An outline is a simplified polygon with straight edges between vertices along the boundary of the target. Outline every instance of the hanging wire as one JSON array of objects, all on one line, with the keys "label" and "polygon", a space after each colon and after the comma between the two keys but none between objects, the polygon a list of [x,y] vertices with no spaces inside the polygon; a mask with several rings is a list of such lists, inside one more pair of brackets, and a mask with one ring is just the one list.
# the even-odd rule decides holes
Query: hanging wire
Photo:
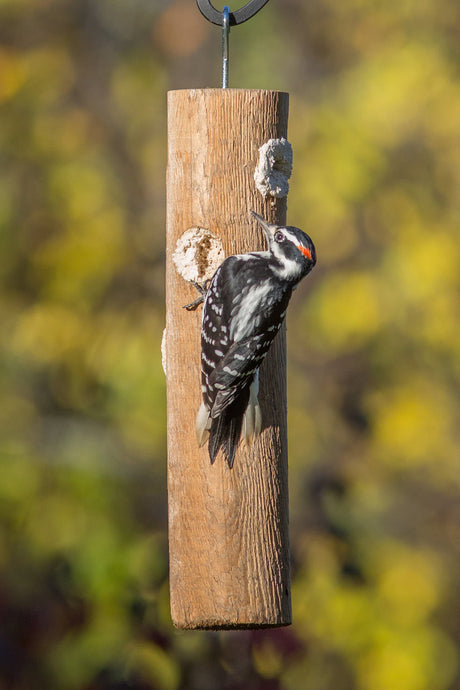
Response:
[{"label": "hanging wire", "polygon": [[222,25],[222,88],[228,88],[229,66],[229,50],[230,16],[229,8],[228,6],[224,6],[222,14],[223,14]]},{"label": "hanging wire", "polygon": [[229,39],[230,27],[238,25],[253,17],[269,0],[250,0],[241,8],[232,13],[227,5],[224,7],[222,13],[215,9],[210,0],[196,0],[199,10],[206,19],[212,23],[217,25],[222,26],[222,88],[228,88],[229,66]]}]

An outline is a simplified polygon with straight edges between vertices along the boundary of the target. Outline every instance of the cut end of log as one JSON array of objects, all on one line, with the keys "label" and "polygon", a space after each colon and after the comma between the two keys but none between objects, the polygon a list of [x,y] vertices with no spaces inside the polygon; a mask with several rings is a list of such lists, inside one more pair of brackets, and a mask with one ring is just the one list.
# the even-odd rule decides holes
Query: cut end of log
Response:
[{"label": "cut end of log", "polygon": [[246,623],[225,623],[205,621],[194,621],[189,624],[172,620],[175,627],[179,630],[205,630],[214,631],[237,630],[259,630],[273,628],[286,627],[292,624],[292,619],[270,623],[257,623],[253,621]]}]

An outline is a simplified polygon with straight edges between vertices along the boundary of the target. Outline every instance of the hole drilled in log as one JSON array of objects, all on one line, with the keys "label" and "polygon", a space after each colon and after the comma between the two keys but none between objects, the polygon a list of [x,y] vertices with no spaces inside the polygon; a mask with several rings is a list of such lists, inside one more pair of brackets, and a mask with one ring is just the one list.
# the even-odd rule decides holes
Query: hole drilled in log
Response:
[{"label": "hole drilled in log", "polygon": [[201,227],[195,227],[187,229],[177,241],[175,252],[172,257],[177,271],[185,280],[197,282],[201,284],[212,278],[215,272],[225,258],[225,254],[223,248],[221,240],[208,230]]}]

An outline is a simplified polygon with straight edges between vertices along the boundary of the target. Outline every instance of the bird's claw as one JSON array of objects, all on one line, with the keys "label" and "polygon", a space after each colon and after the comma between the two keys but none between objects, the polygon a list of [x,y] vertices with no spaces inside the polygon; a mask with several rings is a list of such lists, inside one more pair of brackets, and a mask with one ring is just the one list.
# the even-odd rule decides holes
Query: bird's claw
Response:
[{"label": "bird's claw", "polygon": [[200,293],[200,297],[188,304],[183,306],[186,310],[191,311],[195,310],[200,304],[204,302],[205,298],[209,285],[210,280],[206,280],[202,285],[197,282],[193,281],[189,281]]}]

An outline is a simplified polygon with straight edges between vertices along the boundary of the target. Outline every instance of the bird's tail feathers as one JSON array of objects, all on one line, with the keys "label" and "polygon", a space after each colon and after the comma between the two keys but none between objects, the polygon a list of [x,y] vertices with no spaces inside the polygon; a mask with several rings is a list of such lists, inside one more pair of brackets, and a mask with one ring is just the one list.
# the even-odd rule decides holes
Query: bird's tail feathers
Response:
[{"label": "bird's tail feathers", "polygon": [[256,375],[250,387],[246,389],[232,404],[227,407],[217,416],[211,419],[209,434],[209,454],[213,464],[220,448],[224,450],[229,467],[233,467],[235,455],[241,436],[250,441],[260,434],[261,428],[261,412],[257,397],[259,384],[258,375]]},{"label": "bird's tail feathers", "polygon": [[222,414],[212,420],[211,425],[209,439],[209,454],[213,464],[220,448],[222,448],[227,460],[230,469],[232,468],[237,447],[240,439],[242,423],[242,415],[232,416],[225,410]]},{"label": "bird's tail feathers", "polygon": [[209,409],[203,400],[199,409],[196,420],[196,434],[198,443],[200,447],[204,445],[208,439],[210,431],[211,425],[211,421]]},{"label": "bird's tail feathers", "polygon": [[241,435],[248,445],[249,447],[255,439],[260,435],[262,426],[262,417],[260,405],[258,399],[259,382],[258,371],[251,385],[248,405],[243,418]]}]

